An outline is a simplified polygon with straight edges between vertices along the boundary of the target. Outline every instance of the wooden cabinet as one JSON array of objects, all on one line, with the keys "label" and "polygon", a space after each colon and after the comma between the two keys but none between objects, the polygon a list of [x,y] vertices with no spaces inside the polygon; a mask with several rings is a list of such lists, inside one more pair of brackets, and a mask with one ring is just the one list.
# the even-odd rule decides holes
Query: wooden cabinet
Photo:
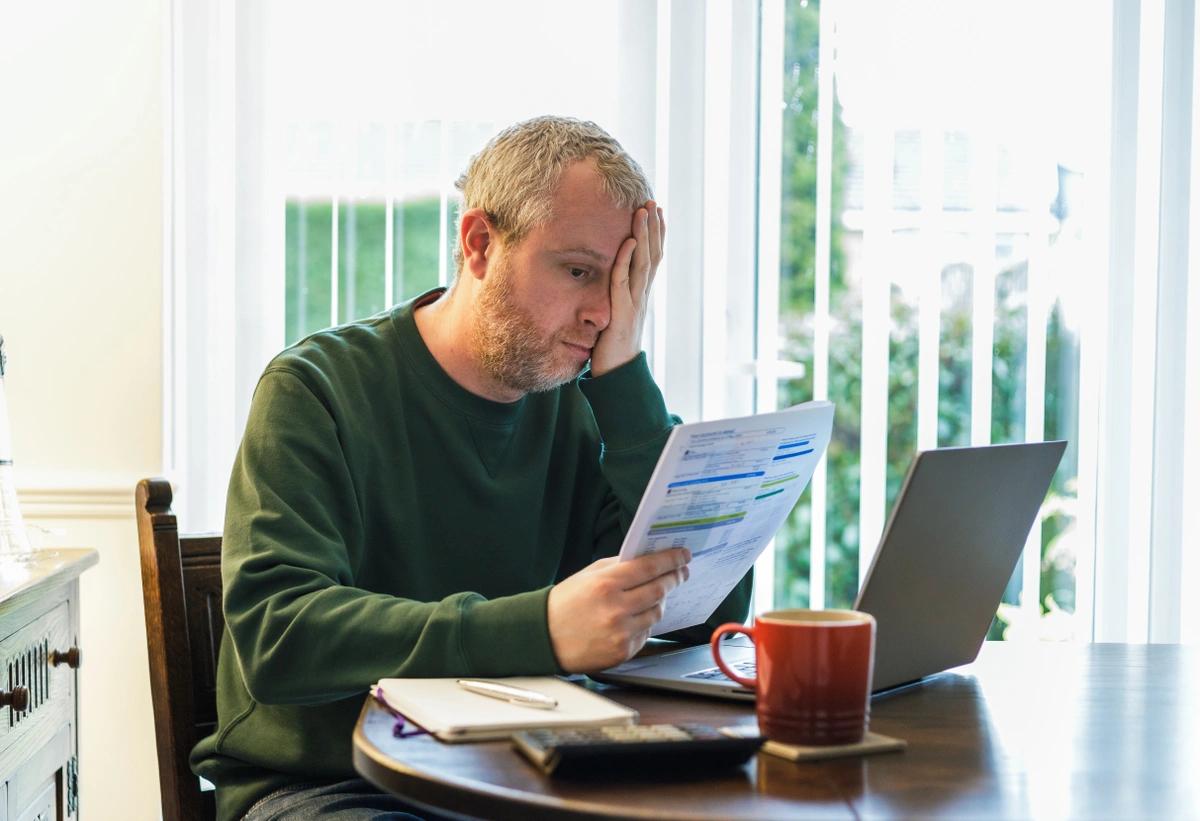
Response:
[{"label": "wooden cabinet", "polygon": [[98,560],[95,550],[40,550],[33,562],[21,565],[0,565],[0,784],[0,821],[44,821],[78,818],[78,669],[82,659],[79,624],[78,576]]}]

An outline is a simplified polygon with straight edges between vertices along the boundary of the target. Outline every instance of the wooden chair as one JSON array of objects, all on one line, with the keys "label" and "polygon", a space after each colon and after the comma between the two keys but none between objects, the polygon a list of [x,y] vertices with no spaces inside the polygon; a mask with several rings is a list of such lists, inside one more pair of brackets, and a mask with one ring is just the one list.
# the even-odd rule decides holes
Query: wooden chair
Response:
[{"label": "wooden chair", "polygon": [[171,511],[172,489],[166,479],[156,478],[140,480],[136,489],[136,506],[151,684],[164,821],[190,821],[215,818],[214,792],[201,792],[199,779],[189,770],[188,757],[196,742],[213,731],[216,723],[216,660],[224,625],[221,597],[220,535],[179,536],[175,515]]}]

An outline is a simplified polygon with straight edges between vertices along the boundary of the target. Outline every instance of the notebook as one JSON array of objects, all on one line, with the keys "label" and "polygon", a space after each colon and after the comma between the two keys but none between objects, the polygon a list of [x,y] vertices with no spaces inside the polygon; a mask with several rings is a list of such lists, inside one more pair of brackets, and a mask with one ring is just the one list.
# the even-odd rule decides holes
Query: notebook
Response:
[{"label": "notebook", "polygon": [[459,686],[456,678],[392,678],[380,680],[377,685],[389,707],[442,741],[457,742],[505,738],[522,730],[569,727],[588,727],[632,724],[639,717],[637,712],[580,686],[556,677],[505,677],[487,679],[531,690],[555,699],[559,703],[555,709],[547,710],[503,701],[466,690]]}]

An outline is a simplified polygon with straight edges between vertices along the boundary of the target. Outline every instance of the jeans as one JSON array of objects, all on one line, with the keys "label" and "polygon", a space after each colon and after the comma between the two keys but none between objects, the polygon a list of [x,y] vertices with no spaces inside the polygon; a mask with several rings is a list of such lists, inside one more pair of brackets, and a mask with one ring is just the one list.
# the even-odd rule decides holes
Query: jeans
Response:
[{"label": "jeans", "polygon": [[308,821],[315,818],[324,821],[417,821],[442,818],[409,804],[397,797],[379,791],[372,785],[360,778],[329,784],[300,784],[284,788],[268,795],[254,804],[244,817],[242,821]]}]

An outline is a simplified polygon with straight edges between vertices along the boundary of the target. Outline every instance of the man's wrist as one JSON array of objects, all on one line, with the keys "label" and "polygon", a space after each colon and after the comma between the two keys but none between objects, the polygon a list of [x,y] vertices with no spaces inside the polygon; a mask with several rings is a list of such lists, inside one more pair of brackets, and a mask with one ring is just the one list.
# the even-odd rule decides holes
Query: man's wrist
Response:
[{"label": "man's wrist", "polygon": [[594,362],[590,363],[588,373],[591,378],[599,378],[619,369],[633,360],[637,355],[636,353],[616,363],[606,363],[598,364]]},{"label": "man's wrist", "polygon": [[653,379],[644,353],[640,352],[629,361],[601,376],[589,371],[578,381],[579,388],[589,403],[599,431],[607,449],[637,446],[665,435],[676,421],[667,411],[661,392]]},{"label": "man's wrist", "polygon": [[590,372],[594,378],[603,376],[624,366],[636,358],[642,352],[640,345],[635,347],[629,347],[619,352],[605,352],[600,356],[593,355],[590,364]]}]

